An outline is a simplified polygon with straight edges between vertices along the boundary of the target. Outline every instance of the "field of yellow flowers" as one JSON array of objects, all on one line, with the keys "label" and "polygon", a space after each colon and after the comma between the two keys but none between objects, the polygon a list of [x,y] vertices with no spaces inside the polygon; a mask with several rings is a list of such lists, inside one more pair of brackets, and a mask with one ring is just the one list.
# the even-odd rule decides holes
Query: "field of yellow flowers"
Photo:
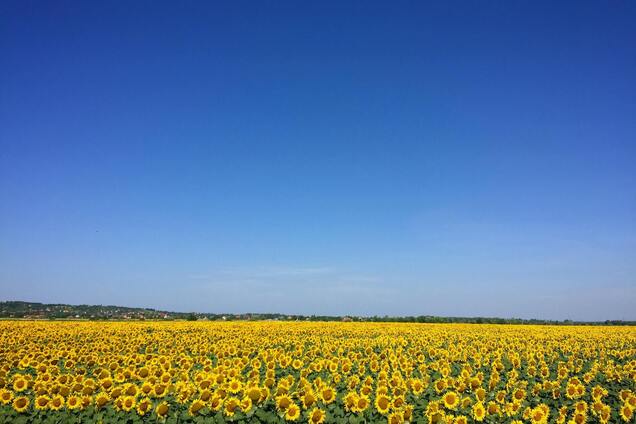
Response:
[{"label": "field of yellow flowers", "polygon": [[356,323],[267,322],[128,322],[124,323],[0,321],[0,423],[60,423],[75,422],[136,423],[306,422],[313,423],[413,422],[432,423],[599,423],[633,422],[636,405],[636,327],[517,326],[513,325]]}]

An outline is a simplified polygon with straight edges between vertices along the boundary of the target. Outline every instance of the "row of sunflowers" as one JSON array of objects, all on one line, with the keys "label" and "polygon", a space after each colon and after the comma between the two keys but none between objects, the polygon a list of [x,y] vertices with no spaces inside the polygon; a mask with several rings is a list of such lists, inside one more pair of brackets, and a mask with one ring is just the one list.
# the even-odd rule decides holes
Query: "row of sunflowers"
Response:
[{"label": "row of sunflowers", "polygon": [[633,423],[636,406],[636,327],[622,327],[364,323],[252,322],[68,322],[0,321],[0,423],[59,423],[76,422],[123,423],[201,423],[248,422],[359,423],[368,422],[461,424],[471,422],[496,423]]}]

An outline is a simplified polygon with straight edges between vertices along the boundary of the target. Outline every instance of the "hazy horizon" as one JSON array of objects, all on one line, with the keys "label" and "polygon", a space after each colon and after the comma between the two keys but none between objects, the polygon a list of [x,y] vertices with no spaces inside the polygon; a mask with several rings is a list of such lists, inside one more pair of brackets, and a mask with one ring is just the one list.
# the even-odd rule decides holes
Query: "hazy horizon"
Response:
[{"label": "hazy horizon", "polygon": [[0,7],[0,251],[0,300],[148,307],[161,310],[231,313],[266,312],[311,315],[418,315],[508,317],[585,321],[636,320],[636,43],[636,3],[564,2],[297,3],[41,2],[6,1]]}]

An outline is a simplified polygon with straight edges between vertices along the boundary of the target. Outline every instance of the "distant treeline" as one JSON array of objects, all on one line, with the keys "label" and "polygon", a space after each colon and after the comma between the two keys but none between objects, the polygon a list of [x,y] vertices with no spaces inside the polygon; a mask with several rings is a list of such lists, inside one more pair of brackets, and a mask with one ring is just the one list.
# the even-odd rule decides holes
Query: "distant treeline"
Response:
[{"label": "distant treeline", "polygon": [[587,322],[568,320],[559,321],[553,320],[485,317],[444,317],[427,315],[398,317],[384,316],[334,316],[312,315],[292,315],[273,313],[222,314],[210,313],[178,312],[161,311],[149,308],[136,308],[107,305],[84,305],[46,304],[34,302],[12,301],[0,302],[0,318],[41,319],[125,320],[184,320],[195,321],[199,320],[232,321],[266,320],[285,321],[315,321],[378,322],[431,323],[503,324],[558,325],[597,325],[620,326],[636,325],[636,321],[609,320],[596,322]]}]

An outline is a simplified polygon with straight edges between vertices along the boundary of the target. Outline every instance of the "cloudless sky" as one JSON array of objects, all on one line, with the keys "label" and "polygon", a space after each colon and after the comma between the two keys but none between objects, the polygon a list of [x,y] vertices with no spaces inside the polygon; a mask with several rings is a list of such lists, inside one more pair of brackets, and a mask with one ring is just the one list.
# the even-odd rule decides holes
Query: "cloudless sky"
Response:
[{"label": "cloudless sky", "polygon": [[200,312],[271,312],[319,314],[486,316],[594,320],[636,318],[636,2],[585,1],[291,2],[21,1],[0,2],[0,300],[127,305]]}]

